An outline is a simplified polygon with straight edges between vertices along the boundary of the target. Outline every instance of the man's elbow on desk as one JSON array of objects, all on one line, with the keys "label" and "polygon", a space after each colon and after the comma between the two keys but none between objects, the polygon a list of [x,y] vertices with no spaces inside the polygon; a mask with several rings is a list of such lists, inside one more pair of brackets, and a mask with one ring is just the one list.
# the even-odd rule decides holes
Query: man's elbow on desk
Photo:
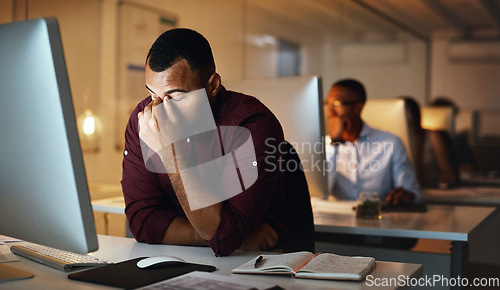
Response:
[{"label": "man's elbow on desk", "polygon": [[233,228],[232,222],[222,224],[222,229],[221,227],[221,222],[213,235],[212,235],[211,239],[204,239],[185,216],[177,216],[169,225],[162,240],[162,244],[193,246],[210,246],[217,257],[218,256],[228,256],[240,247],[242,239],[239,231],[237,228]]},{"label": "man's elbow on desk", "polygon": [[174,218],[165,232],[165,233],[161,242],[163,244],[191,246],[207,246],[207,242],[203,239],[200,236],[194,229],[190,223],[184,216],[179,216]]}]

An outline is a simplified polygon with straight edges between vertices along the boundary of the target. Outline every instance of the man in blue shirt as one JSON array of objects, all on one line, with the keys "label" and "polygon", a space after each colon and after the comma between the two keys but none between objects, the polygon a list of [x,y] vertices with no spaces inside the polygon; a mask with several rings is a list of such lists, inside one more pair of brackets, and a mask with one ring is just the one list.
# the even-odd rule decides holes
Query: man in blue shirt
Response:
[{"label": "man in blue shirt", "polygon": [[[330,191],[337,199],[355,200],[360,192],[377,192],[381,199],[391,204],[403,204],[422,203],[423,199],[415,173],[407,155],[406,150],[400,138],[391,133],[372,128],[361,119],[361,114],[366,98],[366,93],[363,85],[358,81],[351,79],[344,79],[333,84],[325,102],[330,136],[327,136],[327,142],[326,151],[328,164],[330,168],[328,184]],[[385,117],[381,111],[380,118]]]}]

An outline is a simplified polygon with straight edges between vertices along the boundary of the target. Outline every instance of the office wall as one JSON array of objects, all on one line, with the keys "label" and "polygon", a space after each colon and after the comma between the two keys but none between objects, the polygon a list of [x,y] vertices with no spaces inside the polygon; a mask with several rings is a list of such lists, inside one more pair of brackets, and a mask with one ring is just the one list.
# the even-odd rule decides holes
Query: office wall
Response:
[{"label": "office wall", "polygon": [[[500,111],[500,92],[498,83],[500,79],[500,41],[492,42],[468,42],[456,43],[451,39],[438,37],[432,40],[432,58],[430,90],[431,99],[437,96],[447,96],[453,99],[460,108],[466,109],[485,110],[489,111],[493,110]],[[493,53],[488,53],[492,51],[497,51]]]},{"label": "office wall", "polygon": [[240,78],[242,74],[243,40],[242,30],[243,22],[243,0],[220,0],[214,1],[192,0],[183,1],[171,0],[162,0],[158,1],[150,0],[135,0],[133,1],[123,1],[126,3],[134,3],[168,12],[177,17],[177,27],[187,27],[195,30],[201,33],[210,41],[216,61],[218,71],[223,77]]},{"label": "office wall", "polygon": [[[114,117],[113,105],[108,103],[109,97],[114,95],[114,90],[108,90],[114,86],[115,79],[107,77],[113,74],[115,52],[106,54],[106,46],[109,40],[113,40],[114,33],[105,34],[106,21],[113,21],[112,12],[103,17],[102,10],[103,4],[112,3],[111,1],[91,0],[74,0],[70,1],[56,0],[14,0],[10,1],[0,1],[0,21],[5,22],[52,16],[56,17],[59,22],[69,79],[74,101],[75,112],[77,116],[81,115],[85,109],[92,109],[102,119],[104,126],[99,142],[99,152],[84,153],[84,157],[89,180],[119,180],[120,174],[120,154],[110,147],[113,143],[109,140],[110,130],[114,123]],[[106,62],[112,61],[113,65],[106,67]],[[115,10],[116,5],[112,5],[111,12]]]},{"label": "office wall", "polygon": [[383,41],[368,41],[359,43],[350,41],[343,43],[334,42],[325,44],[325,57],[331,65],[323,70],[325,94],[333,82],[341,78],[355,78],[364,83],[369,98],[391,98],[406,95],[412,96],[421,104],[425,103],[426,89],[426,54],[425,43],[417,41],[404,39],[391,42]]},{"label": "office wall", "polygon": [[244,48],[243,52],[244,64],[242,75],[238,78],[234,76],[227,76],[228,79],[255,79],[277,77],[278,49],[278,42],[280,39],[300,46],[300,70],[301,75],[308,75],[321,74],[322,67],[321,62],[322,57],[321,46],[323,39],[324,31],[314,31],[300,25],[292,19],[285,19],[281,18],[255,6],[248,5],[243,2],[244,12],[243,16],[244,20],[241,32],[243,36],[243,44]]},{"label": "office wall", "polygon": [[421,104],[425,104],[426,90],[426,45],[423,41],[419,41],[411,38],[403,38],[392,42],[384,41],[374,41],[340,44],[338,47],[340,55],[338,65],[338,69],[340,77],[353,77],[362,80],[366,87],[367,93],[369,98],[393,98],[404,95],[413,97]]},{"label": "office wall", "polygon": [[13,6],[13,1],[0,1],[0,23],[5,23],[13,21],[13,15],[14,11]]},{"label": "office wall", "polygon": [[99,0],[74,0],[70,1],[50,0],[30,0],[26,10],[26,14],[29,19],[41,17],[56,16],[59,23],[71,87],[77,115],[82,113],[87,107],[96,111],[98,104],[95,97],[98,95],[99,69],[99,60],[100,10]]},{"label": "office wall", "polygon": [[27,1],[0,1],[0,23],[16,20],[21,20],[42,17],[57,16],[60,27],[67,66],[73,92],[75,99],[81,99],[77,103],[79,106],[76,112],[80,112],[84,107],[93,106],[88,99],[83,102],[84,94],[97,94],[98,72],[98,56],[99,50],[98,46],[99,40],[99,0],[75,0],[71,1],[49,0],[30,0],[28,5],[26,5]]},{"label": "office wall", "polygon": [[498,124],[500,117],[500,95],[498,82],[500,78],[500,41],[496,40],[470,42],[470,41],[457,42],[450,38],[441,36],[433,38],[432,45],[432,60],[430,90],[431,99],[440,96],[445,96],[453,100],[459,108],[462,115],[468,113],[471,117],[468,122],[464,124],[468,129],[471,147],[476,163],[476,169],[485,172],[497,172],[500,168],[500,128]]}]

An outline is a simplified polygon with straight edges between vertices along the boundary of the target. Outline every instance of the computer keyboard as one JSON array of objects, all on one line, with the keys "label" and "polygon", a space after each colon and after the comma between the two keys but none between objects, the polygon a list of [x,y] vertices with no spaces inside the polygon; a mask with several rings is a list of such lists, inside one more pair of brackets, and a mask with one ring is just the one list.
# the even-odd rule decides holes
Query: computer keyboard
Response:
[{"label": "computer keyboard", "polygon": [[25,242],[21,244],[11,246],[11,250],[13,253],[29,259],[65,272],[71,271],[73,267],[80,266],[101,266],[109,264],[111,263],[92,256],[79,254],[67,251],[57,249],[37,244]]}]

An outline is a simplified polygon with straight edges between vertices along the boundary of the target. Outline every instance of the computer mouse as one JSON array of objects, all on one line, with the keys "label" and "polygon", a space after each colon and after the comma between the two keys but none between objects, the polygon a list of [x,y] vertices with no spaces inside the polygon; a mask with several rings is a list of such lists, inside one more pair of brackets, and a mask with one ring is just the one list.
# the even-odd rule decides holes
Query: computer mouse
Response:
[{"label": "computer mouse", "polygon": [[150,257],[142,259],[137,262],[137,266],[142,269],[147,268],[153,268],[164,267],[173,266],[181,264],[186,263],[185,261],[177,257],[171,256],[152,256],[154,257]]}]

